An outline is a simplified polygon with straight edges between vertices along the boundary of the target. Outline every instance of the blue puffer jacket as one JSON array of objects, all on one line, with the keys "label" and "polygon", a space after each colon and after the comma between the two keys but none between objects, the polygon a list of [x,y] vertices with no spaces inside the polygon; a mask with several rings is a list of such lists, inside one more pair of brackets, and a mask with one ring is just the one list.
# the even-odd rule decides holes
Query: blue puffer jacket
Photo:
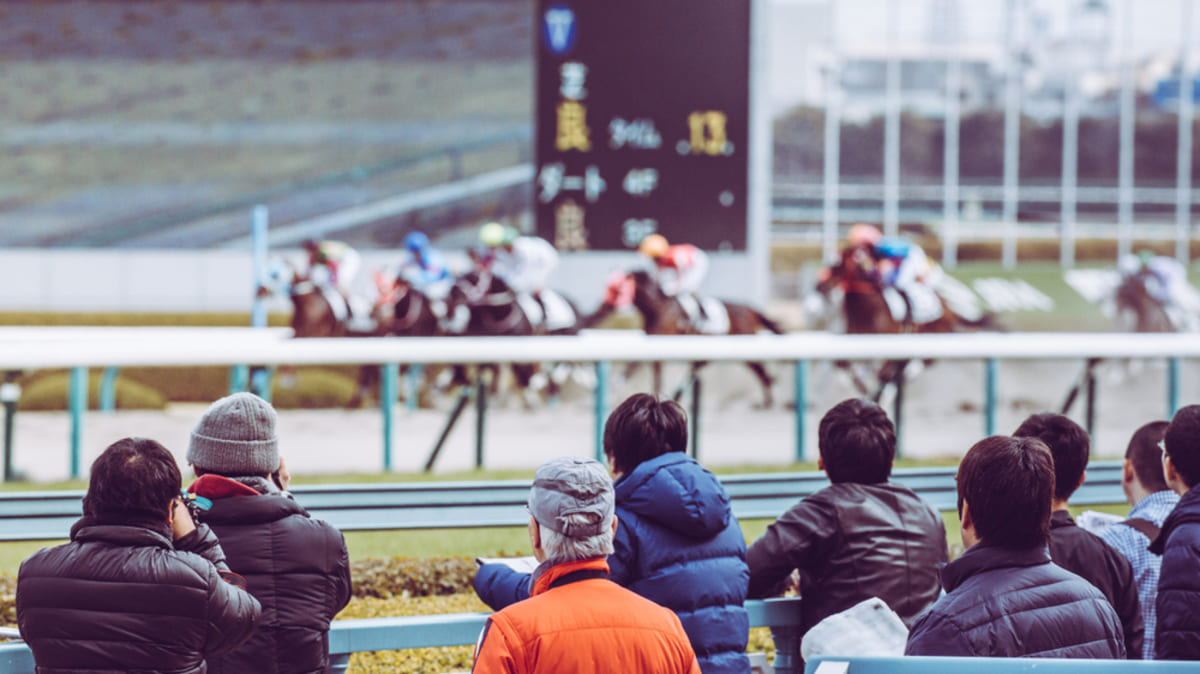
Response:
[{"label": "blue puffer jacket", "polygon": [[1150,552],[1163,555],[1156,601],[1157,619],[1155,641],[1155,659],[1200,660],[1200,552],[1200,485],[1186,492],[1165,520],[1159,535],[1149,548]]},{"label": "blue puffer jacket", "polygon": [[1079,658],[1122,659],[1126,655],[1121,621],[1103,593],[1088,581],[1051,563],[1047,548],[1010,549],[979,543],[967,549],[959,558],[941,567],[939,575],[946,593],[911,628],[904,655]]},{"label": "blue puffer jacket", "polygon": [[[745,652],[749,632],[748,616],[743,608],[749,580],[744,537],[723,486],[713,474],[682,452],[671,452],[645,462],[616,482],[616,510],[619,523],[609,566],[614,581],[675,612],[688,635],[704,674],[746,674],[751,670]],[[529,596],[529,575],[517,573],[501,564],[483,565],[475,580],[475,589],[483,601],[496,610]]]}]

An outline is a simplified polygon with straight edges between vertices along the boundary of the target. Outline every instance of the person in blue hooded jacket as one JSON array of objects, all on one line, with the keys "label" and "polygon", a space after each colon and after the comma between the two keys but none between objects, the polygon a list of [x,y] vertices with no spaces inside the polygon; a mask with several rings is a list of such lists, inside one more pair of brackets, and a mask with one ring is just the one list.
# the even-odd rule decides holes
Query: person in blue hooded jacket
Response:
[{"label": "person in blue hooded jacket", "polygon": [[[688,422],[682,406],[641,392],[625,400],[607,419],[602,443],[615,479],[617,526],[613,552],[609,557],[610,579],[677,613],[705,674],[747,674],[751,667],[745,654],[750,623],[744,607],[749,579],[745,540],[724,487],[714,475],[686,454]],[[473,584],[481,600],[496,610],[529,597],[530,577],[501,564],[483,564]]]}]

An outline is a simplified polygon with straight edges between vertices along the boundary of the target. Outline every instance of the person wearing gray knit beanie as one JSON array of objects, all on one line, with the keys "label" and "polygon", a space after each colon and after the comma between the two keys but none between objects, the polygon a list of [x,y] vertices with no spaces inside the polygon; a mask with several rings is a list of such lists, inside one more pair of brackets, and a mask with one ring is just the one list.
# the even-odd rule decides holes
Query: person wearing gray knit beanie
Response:
[{"label": "person wearing gray knit beanie", "polygon": [[338,528],[309,514],[287,490],[289,475],[278,448],[277,412],[269,402],[249,392],[240,392],[217,400],[203,413],[192,431],[186,457],[198,477],[186,490],[208,501],[208,509],[200,511],[200,519],[216,534],[230,569],[244,578],[249,592],[262,604],[264,614],[271,616],[244,645],[229,652],[207,658],[208,672],[286,672],[290,674],[319,674],[329,671],[328,634],[332,620],[349,602],[352,584],[347,546]]},{"label": "person wearing gray knit beanie", "polygon": [[280,464],[276,429],[277,413],[270,403],[251,393],[239,392],[215,401],[202,416],[191,433],[187,459],[195,468],[227,476],[267,475],[276,471]]}]

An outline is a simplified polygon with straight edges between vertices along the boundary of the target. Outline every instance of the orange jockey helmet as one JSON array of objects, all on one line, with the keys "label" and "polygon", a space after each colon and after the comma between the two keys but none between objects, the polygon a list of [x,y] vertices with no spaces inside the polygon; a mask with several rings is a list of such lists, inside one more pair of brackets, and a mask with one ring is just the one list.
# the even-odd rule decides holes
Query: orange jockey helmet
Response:
[{"label": "orange jockey helmet", "polygon": [[879,229],[871,225],[860,223],[851,227],[847,235],[847,242],[851,247],[874,246],[882,238],[882,234]]},{"label": "orange jockey helmet", "polygon": [[650,234],[643,239],[639,245],[639,252],[644,255],[652,259],[658,259],[668,254],[670,246],[666,238],[659,234]]}]

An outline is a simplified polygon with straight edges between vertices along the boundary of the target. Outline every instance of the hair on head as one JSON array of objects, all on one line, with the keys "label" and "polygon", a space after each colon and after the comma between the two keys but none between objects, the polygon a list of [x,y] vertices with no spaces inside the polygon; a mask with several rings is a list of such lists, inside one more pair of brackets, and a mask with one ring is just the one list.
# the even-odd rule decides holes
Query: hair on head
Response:
[{"label": "hair on head", "polygon": [[958,511],[962,517],[964,502],[968,504],[975,531],[981,541],[989,544],[1012,548],[1027,548],[1046,544],[1049,536],[1052,496],[1055,479],[1053,458],[1049,449],[1043,441],[1035,437],[990,436],[973,445],[960,463],[957,475]]},{"label": "hair on head", "polygon": [[1159,444],[1163,439],[1169,422],[1160,420],[1145,424],[1136,430],[1131,437],[1125,453],[1125,458],[1130,461],[1135,476],[1142,487],[1151,492],[1167,490],[1168,486],[1163,473],[1162,454]]},{"label": "hair on head", "polygon": [[682,406],[672,400],[661,400],[651,394],[637,393],[626,399],[611,413],[606,422],[603,437],[603,448],[614,469],[623,474],[628,474],[643,462],[669,452],[685,452],[688,439],[687,416]]},{"label": "hair on head", "polygon": [[1090,441],[1087,432],[1078,424],[1064,415],[1046,412],[1031,415],[1012,434],[1018,437],[1035,437],[1043,441],[1052,453],[1055,478],[1054,497],[1058,500],[1066,501],[1078,487],[1087,466],[1090,450]]},{"label": "hair on head", "polygon": [[1189,488],[1200,482],[1200,405],[1189,405],[1178,410],[1173,417],[1164,434],[1164,442],[1167,454],[1176,470]]},{"label": "hair on head", "polygon": [[827,474],[832,483],[849,482],[869,484],[884,482],[889,478],[895,456],[896,442],[894,426],[882,408],[873,402],[861,399],[847,399],[834,406],[821,419],[818,431],[819,452]]},{"label": "hair on head", "polygon": [[132,437],[119,440],[110,445],[92,464],[88,490],[83,501],[84,515],[101,520],[124,520],[135,518],[166,519],[172,502],[179,494],[182,484],[181,472],[174,456],[158,442],[149,438]]}]

